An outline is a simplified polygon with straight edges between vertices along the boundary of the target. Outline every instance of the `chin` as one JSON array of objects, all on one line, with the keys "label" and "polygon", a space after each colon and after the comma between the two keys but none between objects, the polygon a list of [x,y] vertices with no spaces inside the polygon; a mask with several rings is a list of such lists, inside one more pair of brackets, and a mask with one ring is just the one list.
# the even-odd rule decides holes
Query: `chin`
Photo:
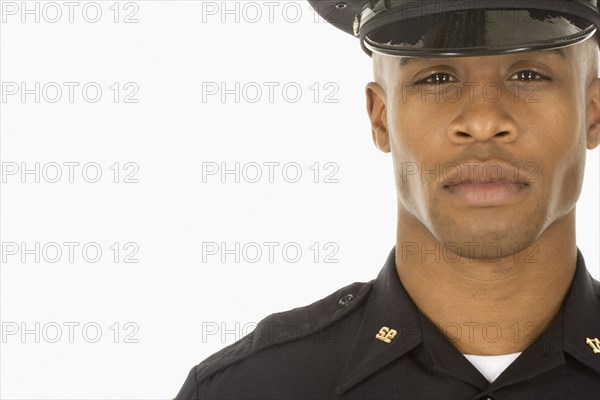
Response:
[{"label": "chin", "polygon": [[496,260],[505,257],[511,256],[523,250],[535,245],[534,240],[536,236],[533,232],[526,229],[520,230],[516,230],[514,225],[508,229],[500,230],[490,230],[488,226],[485,232],[475,229],[466,231],[464,230],[454,230],[451,232],[444,232],[440,235],[435,235],[442,248],[443,252],[450,255],[455,254],[461,257],[472,259]]}]

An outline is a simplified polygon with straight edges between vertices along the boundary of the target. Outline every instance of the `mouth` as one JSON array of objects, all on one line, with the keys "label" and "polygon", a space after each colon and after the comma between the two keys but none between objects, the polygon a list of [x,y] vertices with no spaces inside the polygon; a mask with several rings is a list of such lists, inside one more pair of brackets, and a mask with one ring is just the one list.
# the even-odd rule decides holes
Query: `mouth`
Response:
[{"label": "mouth", "polygon": [[459,201],[466,204],[474,206],[484,207],[499,206],[514,201],[530,186],[528,183],[522,183],[505,180],[490,182],[476,182],[466,181],[453,185],[445,186],[444,189],[447,193]]},{"label": "mouth", "polygon": [[444,189],[448,189],[450,190],[457,187],[466,185],[486,187],[493,187],[494,184],[512,186],[510,185],[519,186],[529,186],[529,182],[522,182],[510,180],[503,179],[501,180],[485,180],[481,181],[473,180],[467,180],[456,183],[450,184],[446,184],[441,187]]},{"label": "mouth", "polygon": [[458,169],[459,175],[454,180],[446,179],[441,186],[442,190],[451,196],[456,200],[464,204],[481,207],[499,206],[508,203],[513,202],[530,188],[530,183],[519,176],[518,171],[501,163],[494,162],[492,163],[473,163],[460,165]]}]

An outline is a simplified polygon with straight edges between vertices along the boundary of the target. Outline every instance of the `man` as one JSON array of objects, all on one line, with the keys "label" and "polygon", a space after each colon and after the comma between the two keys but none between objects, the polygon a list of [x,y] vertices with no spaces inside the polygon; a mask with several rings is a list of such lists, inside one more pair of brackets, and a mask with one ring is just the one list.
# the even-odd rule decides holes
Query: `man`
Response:
[{"label": "man", "polygon": [[323,1],[309,0],[316,10],[338,28],[359,37],[363,50],[373,57],[375,81],[366,86],[367,110],[376,147],[392,154],[398,198],[397,239],[378,278],[368,283],[354,283],[308,306],[267,316],[250,335],[214,354],[192,369],[176,399],[600,399],[600,283],[591,277],[575,241],[575,212],[583,181],[586,152],[600,145],[600,82],[598,66],[600,14],[597,0],[551,1],[444,2],[389,0]]}]

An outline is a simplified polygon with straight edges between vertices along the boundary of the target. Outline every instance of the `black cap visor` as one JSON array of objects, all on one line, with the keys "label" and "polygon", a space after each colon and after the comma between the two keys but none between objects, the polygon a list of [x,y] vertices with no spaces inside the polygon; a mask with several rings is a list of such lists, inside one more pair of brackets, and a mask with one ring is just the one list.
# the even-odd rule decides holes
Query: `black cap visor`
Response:
[{"label": "black cap visor", "polygon": [[375,52],[389,55],[423,57],[450,57],[487,55],[551,49],[569,46],[580,42],[594,35],[597,29],[593,23],[581,17],[561,12],[533,9],[471,9],[467,10],[439,13],[410,18],[398,21],[393,15],[385,15],[375,18],[361,29],[361,44],[367,53]]}]

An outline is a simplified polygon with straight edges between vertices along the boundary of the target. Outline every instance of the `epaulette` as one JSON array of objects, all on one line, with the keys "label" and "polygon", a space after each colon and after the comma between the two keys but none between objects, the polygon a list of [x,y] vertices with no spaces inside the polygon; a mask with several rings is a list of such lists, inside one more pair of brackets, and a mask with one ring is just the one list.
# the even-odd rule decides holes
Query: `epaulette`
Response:
[{"label": "epaulette", "polygon": [[[326,328],[349,313],[366,299],[374,281],[366,282],[355,282],[340,289],[324,298],[314,302],[309,305],[269,315],[260,321],[252,332],[230,345],[211,355],[195,367],[196,383],[198,384],[218,372],[246,358],[259,351],[272,346],[299,339],[318,332]],[[291,325],[294,329],[289,329]]]}]

